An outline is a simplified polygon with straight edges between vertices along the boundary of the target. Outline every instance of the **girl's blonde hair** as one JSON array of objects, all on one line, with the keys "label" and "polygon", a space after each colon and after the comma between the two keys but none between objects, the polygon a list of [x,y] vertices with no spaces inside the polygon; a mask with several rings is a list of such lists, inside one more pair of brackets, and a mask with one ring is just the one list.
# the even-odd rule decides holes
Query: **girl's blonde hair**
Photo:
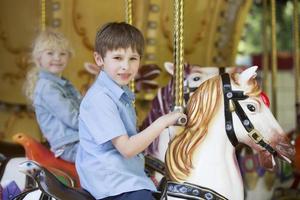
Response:
[{"label": "girl's blonde hair", "polygon": [[43,51],[48,49],[55,50],[61,50],[66,51],[68,52],[70,57],[72,57],[74,53],[67,38],[61,33],[49,29],[42,32],[38,35],[34,41],[32,51],[32,59],[34,64],[32,68],[27,72],[27,75],[23,90],[24,90],[25,95],[31,103],[33,100],[33,95],[39,72],[41,70],[42,66],[40,66],[39,57],[40,59],[41,54]]}]

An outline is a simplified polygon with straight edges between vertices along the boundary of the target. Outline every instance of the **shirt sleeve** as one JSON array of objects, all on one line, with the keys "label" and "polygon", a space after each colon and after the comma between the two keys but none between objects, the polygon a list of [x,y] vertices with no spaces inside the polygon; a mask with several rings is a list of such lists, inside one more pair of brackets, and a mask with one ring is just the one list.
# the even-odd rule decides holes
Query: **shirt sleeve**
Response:
[{"label": "shirt sleeve", "polygon": [[97,144],[102,144],[116,137],[127,134],[127,132],[119,113],[118,108],[116,104],[112,99],[112,98],[105,93],[102,92],[95,95],[87,97],[82,103],[80,107],[80,118],[91,135],[95,140]]},{"label": "shirt sleeve", "polygon": [[74,97],[65,95],[61,88],[57,87],[54,85],[48,84],[50,85],[45,85],[43,89],[42,88],[42,93],[41,97],[46,107],[51,113],[65,124],[70,127],[74,129],[78,130],[78,124],[79,108],[79,104],[78,100],[74,99]]}]

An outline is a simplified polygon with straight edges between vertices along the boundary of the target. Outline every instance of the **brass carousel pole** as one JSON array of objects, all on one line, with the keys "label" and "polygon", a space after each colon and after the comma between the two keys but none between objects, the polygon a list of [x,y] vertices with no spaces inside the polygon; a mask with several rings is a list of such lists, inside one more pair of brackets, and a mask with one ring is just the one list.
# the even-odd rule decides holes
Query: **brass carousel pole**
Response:
[{"label": "brass carousel pole", "polygon": [[[174,51],[175,81],[175,100],[174,111],[179,111],[183,113],[184,109],[183,84],[184,62],[184,29],[183,25],[184,9],[184,0],[174,0]],[[182,118],[178,120],[177,124],[179,125],[183,125],[187,122],[186,118]]]},{"label": "brass carousel pole", "polygon": [[271,0],[271,54],[272,74],[272,109],[273,115],[277,118],[277,76],[277,57],[276,38],[276,4],[275,0]]},{"label": "brass carousel pole", "polygon": [[43,32],[46,28],[46,0],[41,0],[41,29]]},{"label": "brass carousel pole", "polygon": [[262,64],[263,70],[263,82],[262,87],[263,91],[267,92],[268,75],[269,69],[269,59],[268,36],[268,13],[267,0],[263,0],[263,14],[262,27],[263,33],[262,37],[263,51],[263,60]]},{"label": "brass carousel pole", "polygon": [[[125,19],[126,23],[127,23],[131,25],[133,24],[133,20],[132,7],[132,0],[125,0]],[[135,82],[134,80],[130,81],[129,86],[129,87],[134,94],[135,90]]]},{"label": "brass carousel pole", "polygon": [[300,90],[299,92],[300,86],[299,77],[300,73],[299,60],[299,29],[298,22],[299,24],[298,9],[298,0],[294,0],[293,2],[294,6],[293,11],[293,33],[294,45],[293,49],[294,49],[293,61],[295,73],[295,93],[296,113],[296,133],[299,133],[300,129]]}]

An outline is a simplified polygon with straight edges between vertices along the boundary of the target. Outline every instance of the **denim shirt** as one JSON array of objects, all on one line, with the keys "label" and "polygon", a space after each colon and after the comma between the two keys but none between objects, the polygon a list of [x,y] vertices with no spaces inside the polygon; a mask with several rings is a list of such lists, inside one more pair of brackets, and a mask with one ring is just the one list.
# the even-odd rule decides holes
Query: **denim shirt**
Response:
[{"label": "denim shirt", "polygon": [[113,196],[127,192],[140,190],[144,189],[153,191],[157,190],[152,182],[146,175],[144,171],[144,158],[142,154],[137,155],[131,158],[125,158],[120,153],[113,145],[111,140],[119,136],[127,134],[129,137],[133,135],[137,134],[136,125],[136,118],[135,111],[132,105],[134,98],[133,93],[126,87],[122,88],[118,85],[102,70],[96,81],[84,97],[80,107],[79,124],[79,133],[80,143],[77,154],[76,161],[76,168],[79,175],[81,186],[88,191],[97,199]]},{"label": "denim shirt", "polygon": [[78,133],[78,122],[79,108],[81,100],[81,95],[69,81],[63,78],[61,78],[49,72],[45,71],[40,71],[37,83],[34,92],[34,97],[33,104],[35,111],[37,120],[40,128],[43,134],[46,138],[49,143],[50,143],[51,149],[54,153],[63,147],[64,145],[75,142],[79,140]]}]

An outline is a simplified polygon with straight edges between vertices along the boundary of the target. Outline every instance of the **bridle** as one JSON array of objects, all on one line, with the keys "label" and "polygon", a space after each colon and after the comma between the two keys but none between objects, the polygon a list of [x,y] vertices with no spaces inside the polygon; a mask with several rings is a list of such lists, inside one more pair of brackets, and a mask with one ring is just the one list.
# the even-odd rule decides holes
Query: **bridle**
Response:
[{"label": "bridle", "polygon": [[225,129],[228,137],[232,145],[235,147],[239,142],[236,136],[233,125],[232,114],[234,112],[236,113],[245,129],[248,133],[248,135],[255,143],[259,145],[270,153],[274,156],[276,156],[279,154],[274,149],[254,127],[252,123],[242,108],[239,102],[240,100],[244,100],[250,97],[246,95],[245,96],[243,91],[233,91],[231,87],[230,78],[228,73],[221,74],[223,89],[224,104],[225,124]]}]

